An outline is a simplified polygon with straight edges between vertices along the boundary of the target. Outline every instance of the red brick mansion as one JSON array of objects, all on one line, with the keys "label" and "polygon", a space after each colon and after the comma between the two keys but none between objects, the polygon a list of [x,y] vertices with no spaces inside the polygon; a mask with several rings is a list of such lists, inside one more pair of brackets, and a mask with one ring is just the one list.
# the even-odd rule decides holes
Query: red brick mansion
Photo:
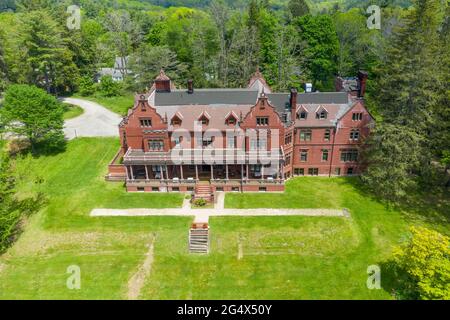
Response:
[{"label": "red brick mansion", "polygon": [[305,175],[318,176],[358,175],[361,170],[358,160],[359,147],[362,139],[368,135],[373,119],[364,106],[364,96],[367,74],[361,71],[356,79],[337,79],[336,87],[338,92],[327,92],[299,93],[294,89],[289,93],[273,93],[259,71],[255,72],[246,89],[194,89],[193,82],[188,80],[187,89],[175,89],[170,79],[161,71],[150,92],[136,95],[134,106],[119,125],[121,148],[109,166],[108,180],[124,180],[128,191],[154,192],[167,191],[195,191],[199,188],[207,188],[211,193],[217,191],[270,192],[284,191],[284,182],[288,177]]}]

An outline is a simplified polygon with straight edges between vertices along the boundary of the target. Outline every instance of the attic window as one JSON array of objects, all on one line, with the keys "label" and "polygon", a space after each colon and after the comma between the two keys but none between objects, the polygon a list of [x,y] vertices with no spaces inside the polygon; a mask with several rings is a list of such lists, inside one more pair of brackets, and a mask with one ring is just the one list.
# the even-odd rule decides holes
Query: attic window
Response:
[{"label": "attic window", "polygon": [[209,120],[206,116],[202,115],[199,120],[202,124],[203,125],[208,125],[209,121]]},{"label": "attic window", "polygon": [[324,120],[322,119],[327,119],[327,112],[324,110],[319,111],[316,115],[316,118],[319,119]]},{"label": "attic window", "polygon": [[230,113],[229,116],[227,116],[225,121],[227,125],[235,125],[237,122],[237,117],[232,113]]},{"label": "attic window", "polygon": [[307,118],[307,112],[303,110],[304,111],[301,111],[298,115],[298,119],[302,120],[306,120]]},{"label": "attic window", "polygon": [[171,125],[176,126],[177,126],[181,125],[182,121],[181,120],[178,116],[174,116],[171,121]]},{"label": "attic window", "polygon": [[140,121],[140,126],[143,127],[150,127],[152,126],[152,122],[151,118],[141,118]]}]

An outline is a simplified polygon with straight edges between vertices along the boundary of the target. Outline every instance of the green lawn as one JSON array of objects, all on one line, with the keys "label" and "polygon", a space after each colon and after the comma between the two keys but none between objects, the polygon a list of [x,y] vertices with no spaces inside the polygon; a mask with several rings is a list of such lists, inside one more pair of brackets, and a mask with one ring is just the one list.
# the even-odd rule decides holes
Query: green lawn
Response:
[{"label": "green lawn", "polygon": [[[20,194],[23,198],[41,189],[50,201],[40,212],[27,221],[25,230],[13,247],[0,258],[0,299],[122,299],[126,297],[128,281],[144,260],[150,240],[155,237],[154,260],[150,276],[146,278],[141,294],[142,299],[333,299],[390,299],[390,283],[382,272],[382,290],[370,290],[366,289],[367,267],[373,264],[380,264],[390,257],[391,248],[405,238],[409,224],[423,224],[448,233],[448,207],[431,207],[435,215],[428,212],[425,219],[419,212],[388,208],[365,193],[356,179],[307,177],[289,180],[285,194],[229,194],[226,198],[226,207],[233,208],[280,207],[299,208],[349,208],[352,218],[329,217],[216,217],[211,219],[211,254],[201,256],[187,254],[188,227],[193,219],[182,217],[88,217],[92,208],[162,207],[181,206],[183,194],[127,194],[122,184],[103,181],[107,165],[118,148],[118,139],[83,139],[72,140],[64,153],[36,158],[28,157],[16,161]],[[81,267],[81,290],[66,289],[67,268],[70,264]],[[39,185],[35,182],[41,179],[45,182]]]},{"label": "green lawn", "polygon": [[79,116],[84,112],[82,108],[74,105],[68,104],[63,104],[65,109],[64,115],[63,116],[64,120],[68,120]]},{"label": "green lawn", "polygon": [[134,104],[134,93],[130,93],[122,96],[112,97],[106,97],[99,95],[95,95],[86,97],[78,95],[74,95],[73,98],[78,98],[87,100],[95,102],[99,104],[120,115],[125,116],[130,108],[132,108]]}]

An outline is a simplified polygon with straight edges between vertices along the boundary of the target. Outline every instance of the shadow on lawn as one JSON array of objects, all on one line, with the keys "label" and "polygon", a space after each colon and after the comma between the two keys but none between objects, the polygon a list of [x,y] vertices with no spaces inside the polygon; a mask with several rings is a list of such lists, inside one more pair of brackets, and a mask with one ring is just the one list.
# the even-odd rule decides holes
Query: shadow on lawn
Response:
[{"label": "shadow on lawn", "polygon": [[420,296],[414,282],[406,272],[398,267],[393,260],[390,260],[379,263],[381,271],[381,285],[382,289],[391,294],[395,299],[400,300],[416,300],[420,299]]},{"label": "shadow on lawn", "polygon": [[409,221],[419,221],[432,224],[444,225],[450,223],[450,193],[448,190],[436,188],[425,191],[422,190],[410,195],[405,199],[395,203],[387,201],[377,196],[357,177],[350,178],[346,178],[345,183],[349,184],[355,188],[362,195],[383,204],[387,209],[396,209]]}]

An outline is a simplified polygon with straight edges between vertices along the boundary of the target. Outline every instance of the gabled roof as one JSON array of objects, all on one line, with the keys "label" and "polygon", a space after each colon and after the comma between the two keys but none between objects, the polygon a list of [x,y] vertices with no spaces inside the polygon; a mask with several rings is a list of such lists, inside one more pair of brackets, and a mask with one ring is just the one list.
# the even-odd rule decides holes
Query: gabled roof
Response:
[{"label": "gabled roof", "polygon": [[170,81],[170,79],[165,73],[163,69],[161,69],[159,74],[155,79],[155,81]]},{"label": "gabled roof", "polygon": [[264,77],[260,71],[258,66],[256,71],[252,76],[249,82],[247,87],[252,90],[257,90],[259,94],[260,93],[264,91],[267,93],[271,93],[272,91],[270,87],[267,83]]}]

